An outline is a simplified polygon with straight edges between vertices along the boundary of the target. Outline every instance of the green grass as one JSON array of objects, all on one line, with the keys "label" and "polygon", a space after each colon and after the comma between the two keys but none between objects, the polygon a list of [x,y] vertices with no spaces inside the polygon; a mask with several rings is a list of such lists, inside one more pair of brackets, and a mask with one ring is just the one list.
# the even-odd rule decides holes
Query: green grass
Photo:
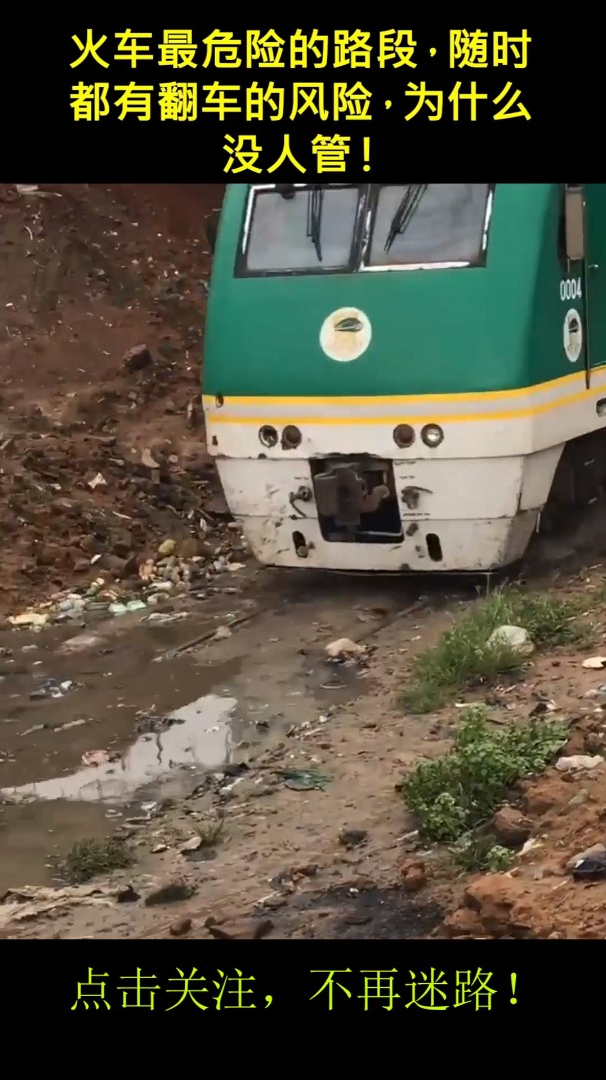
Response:
[{"label": "green grass", "polygon": [[[543,770],[565,743],[568,736],[566,724],[558,721],[538,720],[496,728],[491,726],[485,709],[473,708],[467,713],[456,735],[452,748],[444,755],[431,760],[421,761],[404,780],[401,791],[406,807],[415,817],[421,835],[429,840],[457,844],[461,860],[471,854],[474,865],[478,864],[479,854],[473,855],[472,846],[484,842],[478,831],[486,825],[511,788],[517,781]],[[482,848],[482,859],[489,858],[490,849],[499,846],[493,841]]]},{"label": "green grass", "polygon": [[223,838],[225,823],[224,817],[220,816],[219,817],[195,824],[195,830],[201,841],[201,848],[214,848]]},{"label": "green grass", "polygon": [[498,843],[490,833],[479,835],[473,832],[461,838],[451,849],[451,854],[454,861],[460,869],[469,872],[475,872],[479,871],[494,872],[505,871],[511,866],[514,860],[514,852]]},{"label": "green grass", "polygon": [[118,869],[124,869],[132,865],[134,859],[132,854],[125,844],[113,838],[95,839],[87,838],[74,843],[59,868],[61,874],[70,884],[82,884],[99,875],[110,873]]},{"label": "green grass", "polygon": [[520,668],[525,660],[503,641],[487,646],[491,633],[500,625],[515,625],[524,628],[536,647],[572,644],[588,645],[594,637],[593,628],[583,615],[596,601],[595,597],[563,598],[548,592],[527,592],[508,586],[479,601],[441,637],[437,644],[414,659],[407,685],[401,696],[401,703],[407,711],[418,714],[430,712],[443,706],[459,692],[489,683],[498,676]]}]

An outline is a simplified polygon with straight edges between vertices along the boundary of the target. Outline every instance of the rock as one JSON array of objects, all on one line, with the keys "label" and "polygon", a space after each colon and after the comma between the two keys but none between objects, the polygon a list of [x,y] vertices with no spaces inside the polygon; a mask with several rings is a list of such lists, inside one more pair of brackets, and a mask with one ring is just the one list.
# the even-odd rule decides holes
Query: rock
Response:
[{"label": "rock", "polygon": [[159,545],[158,550],[158,554],[163,557],[174,556],[177,546],[176,541],[172,539],[166,539]]},{"label": "rock", "polygon": [[424,861],[419,859],[411,858],[403,862],[400,867],[400,874],[402,878],[402,884],[406,891],[413,893],[418,891],[427,883],[427,876],[426,867]]},{"label": "rock", "polygon": [[519,880],[503,874],[485,874],[469,885],[464,894],[464,906],[474,911],[485,932],[497,938],[512,936],[512,931],[518,927],[517,914],[516,910],[524,897],[524,886]]},{"label": "rock", "polygon": [[582,805],[588,801],[589,795],[589,790],[584,788],[572,797],[566,805],[565,809],[572,809]]},{"label": "rock", "polygon": [[212,917],[208,917],[204,924],[211,936],[217,939],[230,940],[258,940],[268,934],[273,928],[274,924],[271,919],[255,920],[251,919],[233,920],[220,923]]},{"label": "rock", "polygon": [[192,919],[188,917],[182,917],[170,925],[169,932],[171,936],[181,936],[189,931],[193,927]]},{"label": "rock", "polygon": [[531,824],[520,811],[510,806],[504,806],[495,813],[492,824],[497,838],[507,846],[514,847],[521,845],[529,838],[531,831]]},{"label": "rock", "polygon": [[605,744],[603,732],[589,732],[585,735],[584,742],[584,750],[591,756],[598,755],[604,748]]},{"label": "rock", "polygon": [[195,890],[191,883],[185,880],[176,878],[172,878],[160,883],[147,896],[144,902],[146,906],[151,906],[168,904],[183,901],[191,898]]},{"label": "rock", "polygon": [[122,363],[125,370],[131,373],[142,369],[149,366],[153,363],[153,358],[148,348],[144,345],[139,345],[130,349],[124,354]]},{"label": "rock", "polygon": [[124,528],[113,532],[112,543],[112,553],[121,558],[127,559],[131,554],[134,543],[132,533]]},{"label": "rock", "polygon": [[568,871],[572,871],[578,863],[586,859],[590,859],[595,856],[602,857],[606,857],[606,846],[602,843],[597,843],[586,849],[566,861],[566,868]]},{"label": "rock", "polygon": [[563,772],[576,772],[584,770],[592,770],[604,764],[604,760],[601,756],[573,755],[574,756],[563,757],[559,758],[555,766],[558,771]]},{"label": "rock", "polygon": [[202,838],[198,835],[194,835],[182,844],[179,849],[182,854],[185,854],[199,850],[202,845]]},{"label": "rock", "polygon": [[319,869],[318,864],[310,864],[292,866],[291,871],[293,878],[307,877],[311,877],[316,875]]},{"label": "rock", "polygon": [[182,540],[177,543],[176,549],[178,557],[185,559],[191,559],[201,555],[201,547],[200,543],[197,539],[190,537]]},{"label": "rock", "polygon": [[342,845],[346,847],[354,847],[360,844],[366,840],[368,835],[368,830],[352,828],[342,828],[339,834],[339,840]]},{"label": "rock", "polygon": [[218,628],[213,637],[213,640],[222,640],[230,638],[232,635],[231,629],[227,626],[222,626]]},{"label": "rock", "polygon": [[502,647],[507,646],[514,652],[522,656],[527,656],[534,652],[534,645],[531,641],[528,633],[523,627],[508,625],[501,625],[494,630],[488,639],[487,644],[488,648]]},{"label": "rock", "polygon": [[484,935],[484,928],[482,922],[477,913],[467,908],[463,907],[456,910],[447,916],[443,924],[443,929],[447,937],[457,938],[462,937],[482,938]]}]

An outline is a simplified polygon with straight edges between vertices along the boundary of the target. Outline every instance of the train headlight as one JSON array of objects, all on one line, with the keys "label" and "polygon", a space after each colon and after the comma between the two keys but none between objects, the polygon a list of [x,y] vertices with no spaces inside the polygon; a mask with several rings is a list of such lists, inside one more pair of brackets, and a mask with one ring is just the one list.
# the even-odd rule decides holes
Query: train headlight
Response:
[{"label": "train headlight", "polygon": [[430,448],[434,448],[440,445],[444,438],[444,432],[437,424],[429,424],[424,426],[421,432],[422,441]]},{"label": "train headlight", "polygon": [[283,449],[296,449],[301,444],[302,438],[302,434],[299,428],[293,425],[288,425],[283,429],[281,443]]},{"label": "train headlight", "polygon": [[415,437],[414,429],[410,425],[404,424],[400,424],[393,430],[393,439],[397,446],[401,448],[408,448],[413,444]]},{"label": "train headlight", "polygon": [[258,436],[261,443],[268,448],[274,447],[278,441],[278,432],[273,426],[267,425],[263,425],[259,430]]}]

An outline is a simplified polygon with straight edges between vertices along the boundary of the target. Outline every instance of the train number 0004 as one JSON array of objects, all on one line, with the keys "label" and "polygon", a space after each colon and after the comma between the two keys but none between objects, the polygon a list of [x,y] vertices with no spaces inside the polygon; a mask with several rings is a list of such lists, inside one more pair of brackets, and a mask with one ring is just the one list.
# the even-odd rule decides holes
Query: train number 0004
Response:
[{"label": "train number 0004", "polygon": [[567,279],[560,282],[560,297],[562,301],[576,300],[582,297],[582,285],[581,278],[575,279]]}]

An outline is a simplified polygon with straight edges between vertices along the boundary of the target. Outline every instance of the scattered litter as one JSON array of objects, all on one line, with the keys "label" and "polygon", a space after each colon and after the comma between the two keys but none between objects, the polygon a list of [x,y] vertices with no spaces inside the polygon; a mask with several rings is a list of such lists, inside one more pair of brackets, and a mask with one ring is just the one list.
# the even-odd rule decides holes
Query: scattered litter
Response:
[{"label": "scattered litter", "polygon": [[166,613],[158,612],[154,612],[144,618],[143,622],[152,622],[156,624],[162,624],[171,623],[176,621],[180,621],[189,617],[189,613],[187,612]]},{"label": "scattered litter", "polygon": [[41,685],[30,693],[30,700],[42,700],[50,698],[57,699],[61,698],[73,688],[75,684],[72,680],[65,680],[60,682],[53,678],[46,678]]},{"label": "scattered litter", "polygon": [[583,696],[587,698],[597,698],[606,701],[606,685],[600,685],[599,687],[587,690]]},{"label": "scattered litter", "polygon": [[145,610],[147,606],[143,600],[132,600],[125,603],[117,602],[109,605],[109,612],[115,616],[122,615],[141,610]]},{"label": "scattered litter", "polygon": [[49,621],[50,615],[34,612],[29,612],[14,616],[10,616],[8,620],[14,627],[30,627],[35,629],[44,627]]},{"label": "scattered litter", "polygon": [[600,670],[606,667],[606,657],[602,656],[596,656],[594,657],[590,657],[583,661],[582,666],[587,669]]},{"label": "scattered litter", "polygon": [[101,749],[97,750],[88,751],[82,754],[81,761],[86,766],[93,767],[97,767],[120,760],[120,754]]},{"label": "scattered litter", "polygon": [[293,790],[323,790],[326,785],[330,782],[332,778],[315,770],[303,770],[287,769],[279,772],[278,774],[285,784],[285,786]]},{"label": "scattered litter", "polygon": [[606,858],[606,846],[602,843],[597,843],[584,850],[575,854],[566,864],[566,869],[571,873],[582,862],[596,858],[601,859]]},{"label": "scattered litter", "polygon": [[536,848],[542,846],[541,842],[535,838],[529,838],[523,845],[520,851],[520,855],[524,856]]},{"label": "scattered litter", "polygon": [[528,717],[532,718],[548,713],[552,713],[559,710],[555,702],[548,700],[542,700],[537,702],[530,712]]},{"label": "scattered litter", "polygon": [[53,729],[55,731],[60,731],[84,725],[90,721],[81,717],[80,719],[70,721]]},{"label": "scattered litter", "polygon": [[0,928],[7,928],[13,923],[27,921],[46,915],[50,915],[74,906],[110,906],[114,903],[133,902],[140,898],[131,885],[107,886],[82,885],[65,888],[51,888],[31,886],[8,890],[0,899]]},{"label": "scattered litter", "polygon": [[232,635],[231,629],[227,626],[222,626],[218,628],[213,636],[213,640],[222,640],[230,638]]},{"label": "scattered litter", "polygon": [[242,563],[234,563],[227,563],[227,571],[233,572],[241,570],[246,568],[246,564]]},{"label": "scattered litter", "polygon": [[582,857],[575,863],[572,872],[573,879],[576,881],[597,881],[606,878],[606,851]]},{"label": "scattered litter", "polygon": [[94,490],[98,487],[107,487],[107,481],[101,473],[97,473],[95,477],[88,482],[88,487],[92,490]]},{"label": "scattered litter", "polygon": [[141,453],[141,462],[145,468],[155,471],[159,470],[159,465],[157,461],[153,457],[149,448],[145,448]]},{"label": "scattered litter", "polygon": [[585,770],[591,770],[605,763],[604,760],[600,755],[593,756],[583,755],[573,755],[566,757],[561,757],[556,763],[556,769],[562,772],[571,772]]},{"label": "scattered litter", "polygon": [[341,660],[355,656],[359,656],[365,653],[365,648],[347,638],[342,638],[329,643],[325,648],[326,653],[330,659]]},{"label": "scattered litter", "polygon": [[157,854],[165,852],[168,850],[168,845],[165,843],[159,843],[152,848],[151,851],[152,854]]}]

